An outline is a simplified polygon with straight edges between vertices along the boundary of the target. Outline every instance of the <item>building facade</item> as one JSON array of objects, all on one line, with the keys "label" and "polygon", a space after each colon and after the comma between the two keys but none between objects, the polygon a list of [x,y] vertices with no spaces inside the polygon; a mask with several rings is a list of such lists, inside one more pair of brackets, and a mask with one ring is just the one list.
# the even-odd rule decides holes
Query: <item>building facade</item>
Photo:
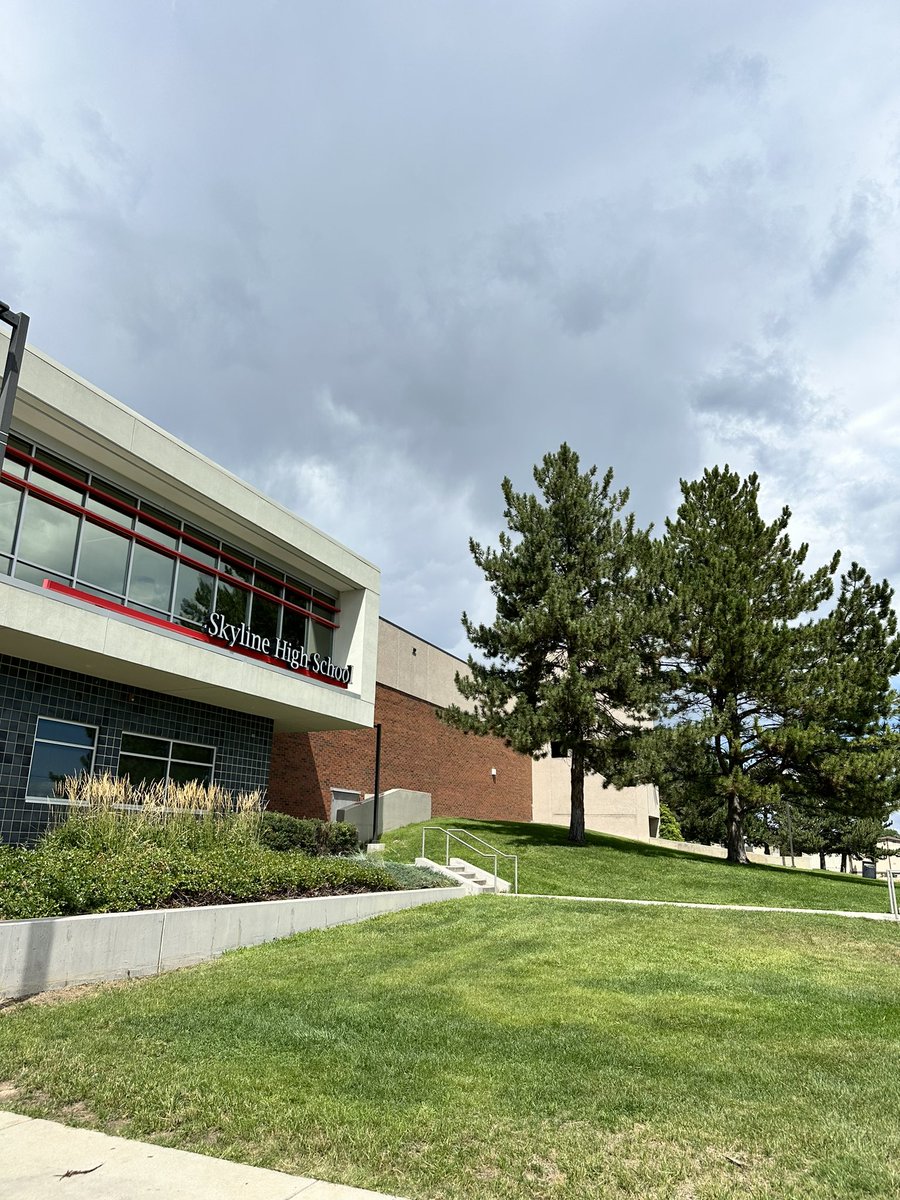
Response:
[{"label": "building facade", "polygon": [[379,575],[375,567],[161,429],[31,348],[25,354],[0,486],[0,839],[17,842],[32,840],[68,802],[58,794],[60,780],[84,770],[110,772],[137,782],[199,779],[239,791],[267,787],[274,733],[322,730],[371,730],[374,712]]},{"label": "building facade", "polygon": [[[456,689],[455,675],[468,670],[465,662],[382,618],[379,622],[375,719],[383,727],[380,790],[401,789],[432,794],[432,816],[569,824],[569,760],[548,755],[536,761],[511,749],[500,739],[463,733],[441,722],[438,711],[452,704],[466,704]],[[370,794],[374,789],[375,741],[373,730],[363,732],[277,733],[274,740],[269,792],[270,806],[300,817],[331,818],[341,802],[333,793]],[[585,779],[585,821],[587,829],[636,838],[657,837],[659,821],[659,800],[656,787],[606,788],[598,775]]]},{"label": "building facade", "polygon": [[[69,804],[59,787],[68,775],[105,772],[136,782],[210,780],[233,792],[267,788],[270,806],[300,816],[333,817],[336,791],[369,794],[375,785],[375,721],[382,726],[381,788],[429,793],[434,816],[568,823],[568,763],[549,757],[533,762],[496,739],[465,734],[442,723],[437,711],[460,700],[454,680],[466,663],[378,616],[379,574],[375,567],[136,413],[34,349],[25,354],[0,484],[0,841],[32,842]],[[655,789],[605,789],[595,776],[585,786],[586,827],[631,836],[655,836],[659,806]]]}]

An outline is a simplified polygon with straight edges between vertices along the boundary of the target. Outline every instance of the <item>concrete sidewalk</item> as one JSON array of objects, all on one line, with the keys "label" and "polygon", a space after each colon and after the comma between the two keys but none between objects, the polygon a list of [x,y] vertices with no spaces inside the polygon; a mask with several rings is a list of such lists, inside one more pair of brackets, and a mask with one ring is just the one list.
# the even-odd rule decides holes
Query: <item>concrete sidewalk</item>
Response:
[{"label": "concrete sidewalk", "polygon": [[889,912],[879,912],[809,909],[787,907],[757,906],[722,903],[664,901],[660,900],[562,895],[518,893],[513,899],[525,898],[619,905],[672,907],[692,909],[757,913],[784,913],[808,916],[841,917],[896,922],[900,919]]},{"label": "concrete sidewalk", "polygon": [[385,1194],[244,1165],[175,1149],[167,1148],[0,1111],[0,1197],[4,1200],[47,1200],[47,1196],[76,1200],[295,1200],[403,1200]]}]

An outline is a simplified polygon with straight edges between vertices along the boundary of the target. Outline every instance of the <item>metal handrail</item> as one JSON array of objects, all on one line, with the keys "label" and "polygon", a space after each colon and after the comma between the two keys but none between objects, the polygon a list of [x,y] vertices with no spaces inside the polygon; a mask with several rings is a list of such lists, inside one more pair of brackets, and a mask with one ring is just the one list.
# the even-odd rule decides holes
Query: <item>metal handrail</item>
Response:
[{"label": "metal handrail", "polygon": [[[431,826],[422,828],[422,857],[425,858],[425,837],[426,833],[435,831],[445,833],[445,865],[449,866],[451,838],[463,846],[466,850],[482,856],[493,859],[494,892],[498,893],[498,857],[512,859],[514,876],[513,885],[514,894],[518,896],[518,856],[513,854],[501,851],[485,840],[461,828],[449,829],[442,827]],[[480,850],[477,846],[471,845],[471,841],[477,841],[488,847],[488,851]]]}]

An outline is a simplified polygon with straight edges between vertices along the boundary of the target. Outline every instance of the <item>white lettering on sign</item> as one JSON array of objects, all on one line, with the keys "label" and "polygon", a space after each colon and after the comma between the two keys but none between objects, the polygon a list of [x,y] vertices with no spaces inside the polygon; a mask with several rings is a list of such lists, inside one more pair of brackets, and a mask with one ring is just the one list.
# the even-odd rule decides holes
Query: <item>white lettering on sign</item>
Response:
[{"label": "white lettering on sign", "polygon": [[236,625],[227,621],[223,614],[214,611],[207,619],[204,628],[209,636],[224,643],[231,649],[242,648],[277,659],[294,671],[308,671],[339,683],[350,685],[352,678],[352,666],[340,666],[328,656],[312,653],[278,637],[271,639],[255,633],[243,623]]}]

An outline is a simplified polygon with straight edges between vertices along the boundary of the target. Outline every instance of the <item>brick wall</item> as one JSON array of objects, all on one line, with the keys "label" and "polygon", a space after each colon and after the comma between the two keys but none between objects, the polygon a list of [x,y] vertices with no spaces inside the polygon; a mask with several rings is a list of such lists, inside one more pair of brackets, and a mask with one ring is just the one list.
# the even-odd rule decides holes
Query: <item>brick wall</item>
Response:
[{"label": "brick wall", "polygon": [[[376,690],[375,720],[382,723],[381,791],[402,787],[431,793],[433,815],[528,821],[532,818],[531,760],[507,748],[500,739],[479,737],[448,727],[437,718],[434,705],[378,683]],[[319,731],[311,734],[276,733],[273,743],[269,787],[269,807],[297,816],[329,818],[332,786],[371,794],[374,787],[375,731]],[[498,771],[495,781],[491,776],[491,767]]]}]

